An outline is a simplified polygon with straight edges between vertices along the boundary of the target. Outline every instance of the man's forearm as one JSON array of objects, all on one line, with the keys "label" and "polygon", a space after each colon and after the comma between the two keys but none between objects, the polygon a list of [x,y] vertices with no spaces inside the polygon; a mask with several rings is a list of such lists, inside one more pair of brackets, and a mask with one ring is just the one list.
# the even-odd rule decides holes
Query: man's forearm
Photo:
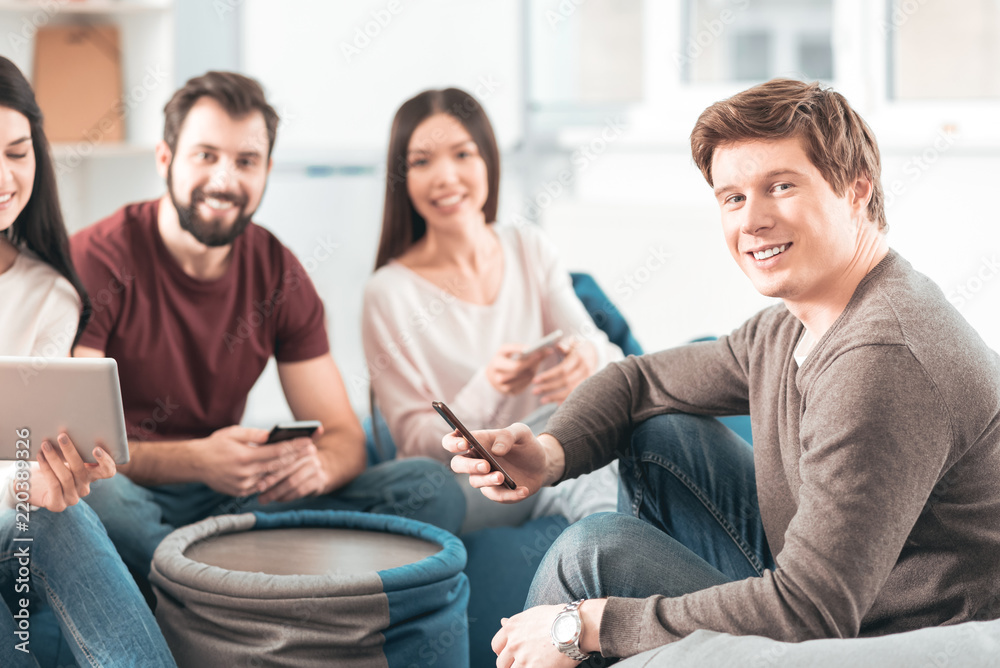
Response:
[{"label": "man's forearm", "polygon": [[173,441],[155,442],[129,441],[130,461],[126,464],[118,466],[118,471],[137,484],[148,486],[167,484],[193,482],[200,480],[198,470],[195,446],[196,441]]},{"label": "man's forearm", "polygon": [[365,470],[367,463],[363,432],[359,434],[350,429],[331,431],[323,434],[321,438],[316,441],[317,451],[319,457],[330,478],[329,483],[323,493],[331,493],[348,484],[356,478]]}]

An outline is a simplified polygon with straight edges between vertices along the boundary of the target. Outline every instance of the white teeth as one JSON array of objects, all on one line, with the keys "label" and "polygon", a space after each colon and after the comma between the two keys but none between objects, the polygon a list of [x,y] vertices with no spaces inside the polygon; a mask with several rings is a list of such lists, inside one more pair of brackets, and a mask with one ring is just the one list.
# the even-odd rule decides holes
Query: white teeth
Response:
[{"label": "white teeth", "polygon": [[460,195],[455,195],[445,198],[437,200],[437,206],[450,206],[458,203],[462,199],[462,195],[458,194]]},{"label": "white teeth", "polygon": [[5,203],[11,199],[13,193],[9,193],[4,195],[0,196],[0,204]]},{"label": "white teeth", "polygon": [[781,253],[785,251],[788,246],[787,244],[776,247],[770,248],[763,251],[753,253],[754,257],[758,260],[762,260],[767,259]]},{"label": "white teeth", "polygon": [[234,206],[232,202],[228,201],[221,200],[213,198],[206,198],[204,201],[209,207],[215,210],[224,210],[230,208]]}]

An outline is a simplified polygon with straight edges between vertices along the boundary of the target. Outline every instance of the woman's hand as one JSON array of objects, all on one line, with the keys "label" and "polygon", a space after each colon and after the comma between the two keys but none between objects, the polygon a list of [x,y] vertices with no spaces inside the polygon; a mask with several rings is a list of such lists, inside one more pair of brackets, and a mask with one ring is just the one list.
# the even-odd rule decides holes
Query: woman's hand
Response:
[{"label": "woman's hand", "polygon": [[535,377],[532,381],[534,387],[532,391],[534,395],[541,395],[541,403],[562,403],[577,386],[597,371],[598,355],[596,347],[591,341],[579,339],[575,340],[565,340],[559,344],[559,348],[565,355],[564,359],[558,364]]},{"label": "woman's hand", "polygon": [[474,456],[466,456],[470,451],[468,443],[456,430],[442,438],[442,447],[456,455],[451,462],[451,469],[457,473],[469,473],[469,483],[476,488],[480,488],[484,496],[494,501],[505,503],[515,503],[535,493],[542,487],[559,479],[563,473],[565,462],[561,445],[548,434],[537,439],[525,424],[516,423],[505,429],[473,431],[473,435],[484,448],[488,449],[519,486],[513,491],[503,485],[503,473],[491,472],[489,462]]},{"label": "woman's hand", "polygon": [[491,360],[486,370],[487,379],[496,390],[507,395],[516,395],[525,390],[532,381],[539,365],[545,357],[552,353],[552,348],[542,349],[522,359],[518,359],[519,352],[524,349],[524,345],[514,344],[503,344]]},{"label": "woman's hand", "polygon": [[95,447],[93,453],[98,463],[92,464],[83,461],[67,434],[59,434],[57,446],[45,440],[38,453],[37,468],[33,466],[30,478],[29,503],[56,512],[60,512],[73,505],[90,493],[90,484],[94,481],[112,477],[116,472],[116,466],[111,456],[100,447]]}]

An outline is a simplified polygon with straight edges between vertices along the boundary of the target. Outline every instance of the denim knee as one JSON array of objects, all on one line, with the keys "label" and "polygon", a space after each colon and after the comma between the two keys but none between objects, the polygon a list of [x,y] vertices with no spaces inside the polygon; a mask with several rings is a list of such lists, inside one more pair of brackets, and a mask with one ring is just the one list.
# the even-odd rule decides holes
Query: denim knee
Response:
[{"label": "denim knee", "polygon": [[532,583],[526,606],[564,603],[581,598],[598,598],[602,596],[602,573],[619,566],[627,568],[631,551],[630,544],[634,530],[644,531],[649,528],[644,522],[620,513],[599,513],[584,518],[570,526],[559,536],[543,557]]},{"label": "denim knee", "polygon": [[107,533],[97,514],[85,501],[82,500],[60,512],[53,512],[42,508],[31,513],[29,524],[35,552],[40,555],[47,551],[46,544],[70,546],[83,544],[107,538]]}]

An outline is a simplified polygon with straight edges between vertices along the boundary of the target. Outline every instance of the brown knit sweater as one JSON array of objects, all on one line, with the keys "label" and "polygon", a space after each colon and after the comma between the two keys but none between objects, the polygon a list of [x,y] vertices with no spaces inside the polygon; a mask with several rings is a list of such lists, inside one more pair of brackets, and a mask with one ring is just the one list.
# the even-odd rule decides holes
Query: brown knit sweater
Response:
[{"label": "brown knit sweater", "polygon": [[940,289],[892,250],[860,284],[847,307],[799,368],[792,356],[804,326],[781,305],[760,312],[728,337],[626,360],[607,368],[577,389],[550,421],[547,430],[565,446],[567,478],[590,472],[628,450],[633,426],[653,416],[674,411],[713,415],[751,413],[757,487],[764,528],[777,565],[773,572],[679,597],[610,598],[604,613],[600,637],[602,651],[609,656],[629,656],[679,639],[699,629],[793,641],[817,638],[877,635],[1000,615],[1000,359],[947,301]]}]

